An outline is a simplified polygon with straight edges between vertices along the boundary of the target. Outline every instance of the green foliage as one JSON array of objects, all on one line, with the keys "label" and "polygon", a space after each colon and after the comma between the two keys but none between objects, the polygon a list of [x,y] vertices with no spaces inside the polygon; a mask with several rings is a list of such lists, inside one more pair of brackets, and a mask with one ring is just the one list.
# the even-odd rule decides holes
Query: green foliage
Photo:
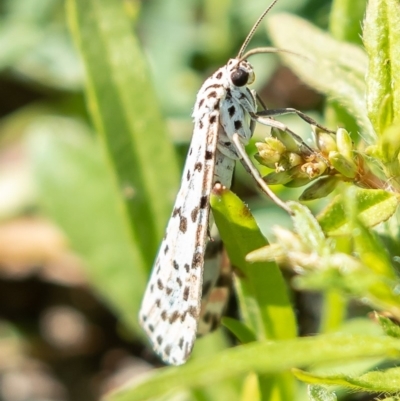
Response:
[{"label": "green foliage", "polygon": [[199,359],[178,368],[172,367],[159,370],[146,380],[130,388],[124,388],[120,392],[110,395],[106,400],[115,401],[133,401],[146,400],[152,397],[158,397],[187,388],[206,386],[210,386],[223,379],[238,377],[251,371],[262,373],[283,372],[295,366],[308,366],[327,363],[339,362],[344,364],[355,359],[382,356],[390,358],[398,358],[400,354],[400,344],[399,340],[387,337],[359,335],[323,335],[313,338],[300,338],[292,340],[255,342],[226,350],[212,357]]}]

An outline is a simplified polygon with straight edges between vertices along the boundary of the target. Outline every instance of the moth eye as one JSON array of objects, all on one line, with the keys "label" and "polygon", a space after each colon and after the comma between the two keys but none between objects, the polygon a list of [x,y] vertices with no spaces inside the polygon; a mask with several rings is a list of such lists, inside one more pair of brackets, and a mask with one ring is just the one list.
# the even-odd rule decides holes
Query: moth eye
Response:
[{"label": "moth eye", "polygon": [[240,68],[238,68],[233,71],[231,75],[231,80],[234,85],[238,87],[241,87],[247,84],[249,79],[249,72]]}]

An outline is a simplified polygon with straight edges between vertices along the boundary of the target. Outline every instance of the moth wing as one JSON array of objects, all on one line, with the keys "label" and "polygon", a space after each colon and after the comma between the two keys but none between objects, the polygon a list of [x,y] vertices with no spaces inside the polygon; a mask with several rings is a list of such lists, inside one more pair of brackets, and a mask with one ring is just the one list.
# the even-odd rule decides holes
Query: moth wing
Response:
[{"label": "moth wing", "polygon": [[166,363],[178,365],[184,363],[190,355],[195,341],[201,304],[202,282],[205,247],[207,240],[208,224],[210,209],[209,198],[212,187],[219,122],[218,113],[214,112],[195,122],[194,131],[181,182],[181,187],[177,196],[172,214],[167,226],[166,233],[159,249],[142,303],[139,315],[140,323],[150,339],[155,351]]}]

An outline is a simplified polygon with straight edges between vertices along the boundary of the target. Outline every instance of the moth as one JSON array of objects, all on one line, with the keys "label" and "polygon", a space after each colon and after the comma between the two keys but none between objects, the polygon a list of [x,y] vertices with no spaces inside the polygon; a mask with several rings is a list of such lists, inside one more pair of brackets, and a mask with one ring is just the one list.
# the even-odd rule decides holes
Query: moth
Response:
[{"label": "moth", "polygon": [[[274,48],[258,48],[245,53],[248,44],[257,28],[264,17],[277,1],[275,0],[262,14],[254,25],[243,44],[236,58],[231,59],[204,82],[198,93],[193,113],[194,127],[193,134],[182,177],[181,186],[144,295],[139,315],[140,323],[150,340],[154,350],[166,363],[177,365],[185,363],[191,353],[199,327],[202,333],[213,327],[212,313],[219,315],[223,308],[218,302],[218,297],[210,298],[211,288],[215,283],[219,253],[211,254],[204,269],[206,246],[208,241],[210,209],[209,199],[213,186],[217,184],[230,188],[233,172],[236,161],[240,160],[259,185],[272,199],[278,205],[290,213],[289,207],[271,191],[247,155],[244,147],[252,137],[256,122],[288,132],[300,141],[299,137],[281,122],[272,119],[271,116],[294,112],[309,123],[319,126],[307,116],[294,109],[286,109],[257,111],[257,94],[248,88],[255,78],[253,68],[247,59],[252,54],[277,52]],[[202,301],[202,294],[208,297],[208,304]]]}]

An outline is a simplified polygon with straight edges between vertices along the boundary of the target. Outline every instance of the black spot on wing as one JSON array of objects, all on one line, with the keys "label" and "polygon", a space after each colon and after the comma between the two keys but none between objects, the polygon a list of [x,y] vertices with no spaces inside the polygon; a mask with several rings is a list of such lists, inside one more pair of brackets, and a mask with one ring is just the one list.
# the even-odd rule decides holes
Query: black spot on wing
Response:
[{"label": "black spot on wing", "polygon": [[206,196],[202,196],[200,200],[200,208],[203,209],[207,207],[208,201],[208,197]]},{"label": "black spot on wing", "polygon": [[169,345],[167,345],[164,350],[165,355],[170,356],[171,350],[171,346]]},{"label": "black spot on wing", "polygon": [[242,122],[240,120],[236,120],[235,122],[234,120],[234,125],[236,130],[240,129],[241,127],[242,129]]},{"label": "black spot on wing", "polygon": [[169,319],[170,324],[174,323],[180,316],[179,312],[178,311],[174,311],[171,315]]},{"label": "black spot on wing", "polygon": [[205,91],[209,90],[207,89],[216,88],[220,88],[221,86],[221,84],[211,84],[213,85],[209,85],[206,89],[205,87]]},{"label": "black spot on wing", "polygon": [[180,220],[179,229],[182,233],[185,233],[187,230],[187,218],[183,216],[180,216]]},{"label": "black spot on wing", "polygon": [[188,286],[186,286],[183,293],[183,297],[184,301],[187,301],[189,297],[190,289],[190,287]]},{"label": "black spot on wing", "polygon": [[193,256],[192,263],[192,268],[195,269],[201,267],[203,262],[203,258],[201,253],[199,252],[195,252]]},{"label": "black spot on wing", "polygon": [[190,315],[194,318],[197,319],[197,312],[195,307],[194,306],[190,306],[187,311],[189,314]]},{"label": "black spot on wing", "polygon": [[196,171],[196,170],[200,172],[201,172],[203,166],[201,162],[197,162],[194,167],[194,171]]},{"label": "black spot on wing", "polygon": [[191,218],[193,223],[195,223],[197,219],[199,208],[200,207],[196,207],[192,210],[191,214]]}]

